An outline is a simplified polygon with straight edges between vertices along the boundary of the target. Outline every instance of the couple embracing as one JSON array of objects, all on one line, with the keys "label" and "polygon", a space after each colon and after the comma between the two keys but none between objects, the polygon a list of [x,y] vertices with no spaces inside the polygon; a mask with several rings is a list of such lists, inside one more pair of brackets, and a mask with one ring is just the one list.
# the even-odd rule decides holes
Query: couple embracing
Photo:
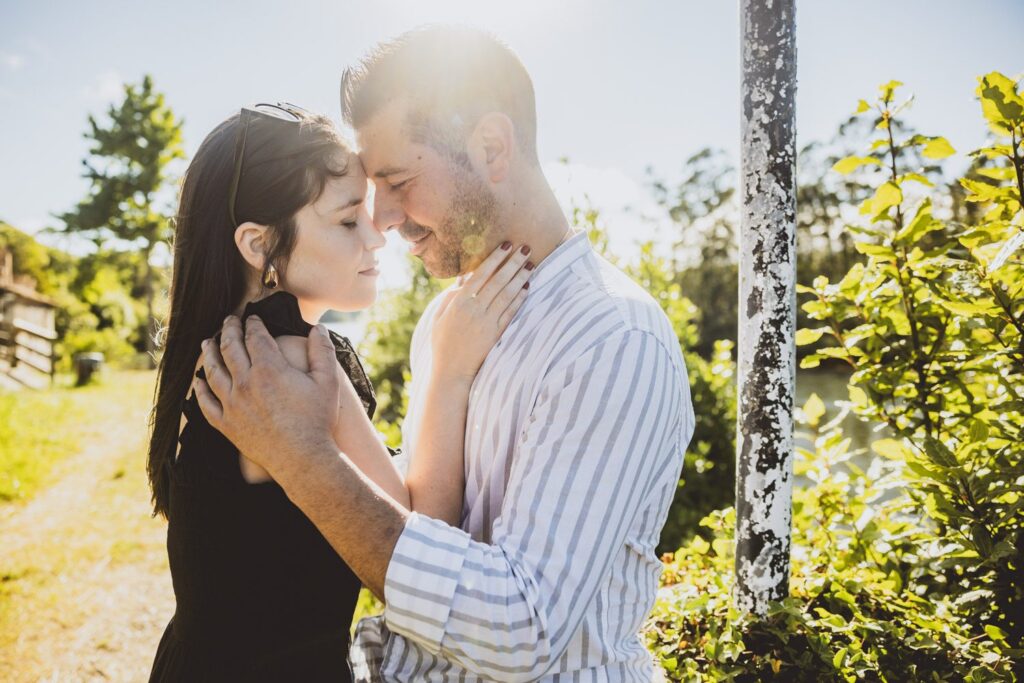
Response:
[{"label": "couple embracing", "polygon": [[[572,231],[541,171],[532,80],[514,53],[489,35],[470,29],[431,26],[380,45],[342,78],[342,112],[357,137],[354,150],[327,119],[287,104],[257,105],[227,119],[206,137],[185,174],[177,217],[170,310],[156,396],[148,466],[156,511],[168,518],[168,551],[177,607],[156,652],[151,681],[448,681],[650,681],[656,669],[638,633],[654,600],[661,564],[655,553],[694,425],[685,367],[671,324],[651,296],[594,252],[585,233]],[[376,300],[377,252],[394,229],[433,276],[457,279],[425,310],[412,338],[410,396],[401,452],[386,448],[372,424],[375,395],[353,346],[316,323],[327,310],[356,311]],[[350,642],[350,622],[363,585],[385,603],[382,615],[360,621]]]}]

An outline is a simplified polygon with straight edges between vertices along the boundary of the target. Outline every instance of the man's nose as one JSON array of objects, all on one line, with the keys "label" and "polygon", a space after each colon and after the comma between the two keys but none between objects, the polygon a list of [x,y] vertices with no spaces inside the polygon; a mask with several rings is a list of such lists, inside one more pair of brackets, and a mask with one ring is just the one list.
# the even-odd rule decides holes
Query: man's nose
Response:
[{"label": "man's nose", "polygon": [[406,219],[405,215],[401,208],[400,203],[387,196],[391,193],[378,191],[374,198],[374,204],[373,221],[375,226],[381,233],[385,233],[390,230],[396,229],[404,223]]}]

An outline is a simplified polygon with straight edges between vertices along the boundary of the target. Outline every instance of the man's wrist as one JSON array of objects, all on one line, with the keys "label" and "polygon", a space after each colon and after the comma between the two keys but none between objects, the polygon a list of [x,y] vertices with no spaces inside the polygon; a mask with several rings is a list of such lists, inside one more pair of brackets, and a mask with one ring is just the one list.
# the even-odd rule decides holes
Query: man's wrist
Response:
[{"label": "man's wrist", "polygon": [[273,478],[284,487],[286,482],[299,478],[305,473],[316,470],[316,462],[322,459],[337,457],[340,450],[332,436],[310,435],[308,437],[292,441],[285,447],[278,450],[272,460],[266,468]]}]

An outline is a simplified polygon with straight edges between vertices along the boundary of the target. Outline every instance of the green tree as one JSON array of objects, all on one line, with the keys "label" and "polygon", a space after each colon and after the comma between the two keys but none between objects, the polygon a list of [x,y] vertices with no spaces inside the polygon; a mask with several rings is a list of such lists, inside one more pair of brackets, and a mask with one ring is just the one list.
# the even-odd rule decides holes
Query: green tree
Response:
[{"label": "green tree", "polygon": [[374,386],[378,401],[377,423],[391,446],[397,447],[401,441],[401,425],[407,409],[407,388],[411,342],[416,325],[430,301],[443,290],[447,283],[430,277],[419,259],[408,257],[412,276],[409,289],[390,292],[373,310],[373,316],[368,325],[365,339],[361,345],[369,376]]},{"label": "green tree", "polygon": [[736,340],[738,302],[737,231],[738,219],[735,192],[735,172],[723,151],[704,148],[684,161],[681,179],[670,187],[663,179],[652,179],[651,186],[655,199],[666,211],[673,224],[675,235],[666,263],[676,282],[689,300],[696,304],[699,334],[693,344],[685,347],[709,359],[713,354],[717,340]]},{"label": "green tree", "polygon": [[81,352],[103,352],[108,362],[122,364],[131,360],[135,351],[132,342],[138,330],[144,329],[148,313],[144,296],[145,286],[142,280],[146,270],[140,264],[143,257],[139,252],[114,250],[103,248],[76,261],[74,275],[58,298],[57,330],[61,340],[58,347],[63,367],[67,368],[75,354]]},{"label": "green tree", "polygon": [[140,85],[125,84],[123,101],[108,108],[107,119],[101,123],[94,116],[89,116],[89,130],[85,136],[91,143],[88,159],[82,160],[91,189],[73,210],[58,217],[64,222],[63,232],[74,233],[92,240],[98,248],[110,245],[120,251],[131,250],[140,252],[139,266],[141,272],[142,298],[146,303],[147,321],[143,335],[143,347],[153,364],[155,321],[154,302],[159,274],[152,264],[153,251],[157,245],[171,238],[170,220],[158,205],[170,179],[169,174],[171,163],[184,157],[182,142],[182,123],[166,103],[164,95],[155,90],[151,77],[145,76]]},{"label": "green tree", "polygon": [[[699,339],[693,348],[704,358],[712,357],[717,340],[737,340],[738,292],[737,244],[739,215],[735,190],[735,173],[725,152],[705,147],[684,162],[679,181],[670,183],[649,173],[655,200],[667,211],[675,236],[667,260],[685,294],[698,307]],[[859,164],[843,175],[831,172],[837,163],[847,160],[876,122],[856,114],[843,122],[829,141],[807,143],[799,152],[797,194],[797,241],[798,283],[809,286],[817,275],[834,279],[842,277],[855,263],[866,260],[856,249],[844,207],[857,206],[874,191],[869,174],[874,166]],[[924,179],[940,183],[941,167],[911,147],[900,151]],[[909,138],[915,133],[906,122],[893,120],[895,134]],[[883,152],[876,147],[866,154],[880,164]],[[798,311],[798,323],[805,327],[809,319],[803,311]],[[971,209],[960,197],[960,206]]]},{"label": "green tree", "polygon": [[909,160],[917,155],[938,159],[954,153],[945,138],[919,135],[898,138],[891,123],[903,106],[896,104],[897,81],[885,84],[875,109],[879,136],[870,146],[883,152],[885,162],[853,158],[842,169],[863,163],[876,167],[876,192],[862,203],[857,249],[868,257],[834,284],[822,277],[802,292],[810,296],[803,309],[823,326],[802,331],[797,342],[812,343],[823,337],[830,343],[804,359],[804,368],[830,357],[847,363],[853,371],[850,393],[853,409],[863,417],[887,425],[897,439],[884,441],[875,449],[906,464],[909,496],[905,513],[922,511],[935,527],[936,543],[919,548],[921,583],[936,593],[955,595],[955,605],[979,631],[984,628],[1019,647],[1024,637],[1024,586],[1019,579],[1024,568],[1024,390],[1024,266],[1019,253],[1024,241],[1024,100],[1013,80],[995,72],[982,77],[977,92],[994,140],[973,155],[991,162],[960,180],[977,222],[967,226],[938,218],[926,191],[932,185]]},{"label": "green tree", "polygon": [[30,277],[39,292],[46,295],[54,296],[67,287],[68,282],[74,273],[74,258],[62,251],[45,246],[26,233],[0,220],[0,250],[7,250],[12,254],[14,270],[17,275]]}]

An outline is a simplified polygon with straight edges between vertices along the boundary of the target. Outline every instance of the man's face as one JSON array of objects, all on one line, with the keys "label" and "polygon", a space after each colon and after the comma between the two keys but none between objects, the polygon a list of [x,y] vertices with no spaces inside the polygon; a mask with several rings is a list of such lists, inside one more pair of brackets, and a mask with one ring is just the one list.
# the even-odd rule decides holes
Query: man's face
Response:
[{"label": "man's face", "polygon": [[357,130],[360,157],[367,174],[375,184],[373,219],[379,231],[397,229],[403,238],[411,243],[411,253],[421,259],[430,275],[440,278],[448,278],[472,270],[504,237],[497,221],[497,204],[491,189],[476,171],[461,164],[426,144],[412,141],[407,127],[406,104],[396,101],[378,112],[368,123]]}]

